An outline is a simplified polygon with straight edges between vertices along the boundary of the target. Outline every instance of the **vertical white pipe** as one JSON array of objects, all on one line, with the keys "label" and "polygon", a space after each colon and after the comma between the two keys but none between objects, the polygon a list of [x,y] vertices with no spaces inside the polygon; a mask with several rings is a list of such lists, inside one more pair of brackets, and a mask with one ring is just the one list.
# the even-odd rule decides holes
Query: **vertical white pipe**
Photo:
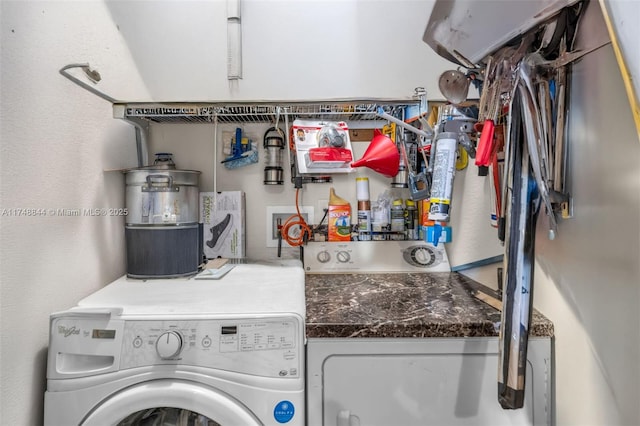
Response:
[{"label": "vertical white pipe", "polygon": [[214,145],[213,164],[213,192],[217,194],[217,167],[218,161],[217,163],[218,137],[218,117],[217,112],[214,115],[214,132],[213,141]]},{"label": "vertical white pipe", "polygon": [[227,74],[228,80],[236,80],[242,78],[242,39],[241,16],[241,0],[227,0]]}]

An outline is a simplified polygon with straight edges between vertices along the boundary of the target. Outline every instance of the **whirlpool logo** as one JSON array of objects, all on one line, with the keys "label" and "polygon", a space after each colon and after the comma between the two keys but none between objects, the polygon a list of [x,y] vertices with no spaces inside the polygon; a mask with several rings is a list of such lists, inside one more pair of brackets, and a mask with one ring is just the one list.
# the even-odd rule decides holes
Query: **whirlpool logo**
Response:
[{"label": "whirlpool logo", "polygon": [[63,335],[65,338],[70,336],[73,335],[79,335],[80,333],[80,329],[75,326],[69,327],[67,327],[63,325],[58,325],[58,333]]}]

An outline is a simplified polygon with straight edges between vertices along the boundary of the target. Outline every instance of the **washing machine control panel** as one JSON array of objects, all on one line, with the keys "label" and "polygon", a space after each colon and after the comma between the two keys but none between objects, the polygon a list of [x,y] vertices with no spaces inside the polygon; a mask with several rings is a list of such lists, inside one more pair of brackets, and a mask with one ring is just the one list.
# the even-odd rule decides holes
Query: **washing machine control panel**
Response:
[{"label": "washing machine control panel", "polygon": [[301,320],[295,317],[284,318],[240,319],[157,320],[145,320],[125,321],[122,342],[120,364],[120,369],[161,364],[177,364],[198,366],[270,377],[300,377],[303,358],[303,335],[304,329],[301,325]]}]

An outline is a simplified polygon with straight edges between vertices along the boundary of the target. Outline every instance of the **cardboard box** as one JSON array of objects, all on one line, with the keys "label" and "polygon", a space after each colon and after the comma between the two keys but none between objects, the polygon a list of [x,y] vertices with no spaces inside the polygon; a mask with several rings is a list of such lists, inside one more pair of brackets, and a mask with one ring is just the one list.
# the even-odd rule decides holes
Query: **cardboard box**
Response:
[{"label": "cardboard box", "polygon": [[245,237],[246,233],[245,220],[245,194],[240,191],[228,191],[224,192],[200,192],[200,221],[203,225],[203,247],[205,256],[209,259],[220,257],[225,258],[244,258],[246,254],[246,248]]}]

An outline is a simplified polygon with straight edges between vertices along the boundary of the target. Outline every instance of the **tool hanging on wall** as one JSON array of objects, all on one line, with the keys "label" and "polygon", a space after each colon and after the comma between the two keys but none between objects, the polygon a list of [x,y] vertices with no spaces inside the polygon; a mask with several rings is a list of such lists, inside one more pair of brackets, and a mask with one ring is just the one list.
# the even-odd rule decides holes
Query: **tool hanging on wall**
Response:
[{"label": "tool hanging on wall", "polygon": [[[408,188],[408,175],[405,157],[399,153],[399,163],[397,173],[392,178],[390,185],[393,188]],[[398,126],[394,123],[388,123],[382,127],[382,134],[389,137],[395,146],[395,150],[401,153],[398,143],[401,139],[402,135],[398,136]]]},{"label": "tool hanging on wall", "polygon": [[[568,204],[569,198],[563,179],[563,170],[556,170],[565,164],[564,132],[567,117],[564,113],[566,98],[566,66],[583,55],[603,46],[606,42],[582,51],[567,52],[574,37],[581,8],[580,3],[574,8],[567,8],[560,15],[556,28],[560,28],[558,42],[551,51],[542,49],[533,42],[530,34],[524,37],[516,54],[509,48],[505,48],[496,55],[503,58],[503,65],[511,71],[500,78],[502,87],[508,86],[509,111],[504,144],[504,173],[500,204],[504,226],[499,226],[499,237],[504,240],[506,281],[504,285],[503,307],[499,343],[500,352],[498,370],[498,400],[503,408],[518,409],[524,405],[529,325],[531,319],[536,227],[540,210],[543,206],[549,222],[548,238],[554,240],[557,226],[556,212],[562,210],[565,218],[563,204]],[[561,91],[551,89],[559,84]],[[567,25],[561,25],[560,20],[566,20]]]},{"label": "tool hanging on wall", "polygon": [[503,199],[501,190],[504,177],[504,123],[499,123],[498,127],[496,127],[494,148],[491,157],[491,162],[489,167],[489,171],[491,208],[490,222],[492,227],[499,228],[499,215],[502,210]]},{"label": "tool hanging on wall", "polygon": [[533,34],[528,34],[521,39],[519,46],[506,47],[489,57],[485,68],[484,77],[480,99],[478,117],[478,122],[475,127],[480,134],[478,141],[475,163],[479,168],[479,175],[485,175],[489,172],[487,168],[491,163],[491,156],[494,146],[495,128],[501,115],[511,99],[511,93],[514,88],[514,74],[516,66],[524,56],[534,40]]},{"label": "tool hanging on wall", "polygon": [[352,168],[365,166],[387,177],[392,178],[398,173],[400,161],[399,153],[397,147],[391,139],[376,129],[374,132],[374,136],[362,157],[358,160],[351,163]]},{"label": "tool hanging on wall", "polygon": [[475,142],[470,137],[476,133],[474,125],[477,124],[477,108],[473,105],[462,108],[451,105],[443,105],[438,108],[438,120],[439,124],[438,129],[439,132],[449,132],[457,134],[458,150],[458,154],[456,162],[456,170],[463,170],[468,165],[468,158],[476,158]]},{"label": "tool hanging on wall", "polygon": [[465,74],[458,70],[449,70],[442,73],[439,78],[438,83],[439,88],[444,97],[453,105],[457,105],[463,102],[467,99],[470,81]]},{"label": "tool hanging on wall", "polygon": [[242,128],[236,128],[234,139],[231,144],[231,155],[220,162],[228,169],[234,169],[258,162],[258,152],[251,141],[247,138],[242,137]]},{"label": "tool hanging on wall", "polygon": [[[430,183],[425,173],[415,173],[412,168],[407,155],[404,140],[399,140],[399,148],[407,170],[408,184],[411,199],[415,201],[421,200],[429,198],[430,188]],[[419,129],[385,112],[383,108],[379,107],[377,111],[377,115],[401,127],[422,137],[424,143],[426,139],[430,139],[434,132],[423,119],[421,121],[425,130]],[[426,157],[424,159],[426,163]],[[428,164],[426,168],[428,169]]]},{"label": "tool hanging on wall", "polygon": [[528,334],[532,308],[532,294],[535,238],[537,218],[541,203],[535,178],[533,176],[526,136],[526,122],[522,119],[521,99],[518,95],[513,102],[509,135],[511,142],[511,148],[507,154],[511,167],[505,180],[508,188],[506,201],[506,233],[504,267],[506,271],[506,278],[499,340],[498,399],[503,408],[513,409],[522,408],[524,401]]},{"label": "tool hanging on wall", "polygon": [[285,142],[284,141],[284,133],[277,127],[270,127],[265,133],[263,139],[263,147],[265,151],[265,161],[266,165],[264,171],[264,178],[263,183],[266,185],[282,185],[284,181],[284,171],[283,166]]},{"label": "tool hanging on wall", "polygon": [[[410,198],[415,201],[422,200],[429,198],[431,189],[431,183],[425,172],[421,172],[417,173],[415,172],[407,154],[406,145],[403,137],[399,142],[400,149],[406,166],[408,182],[408,186],[410,193]],[[425,167],[428,168],[428,163]]]}]

